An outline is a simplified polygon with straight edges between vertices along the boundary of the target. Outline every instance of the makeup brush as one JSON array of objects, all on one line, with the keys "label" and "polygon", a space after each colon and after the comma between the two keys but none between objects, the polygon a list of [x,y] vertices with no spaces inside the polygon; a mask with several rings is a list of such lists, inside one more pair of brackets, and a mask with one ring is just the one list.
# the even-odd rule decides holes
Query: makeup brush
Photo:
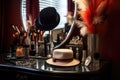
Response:
[{"label": "makeup brush", "polygon": [[12,25],[12,27],[16,32],[16,29],[14,25]]},{"label": "makeup brush", "polygon": [[16,29],[19,34],[20,32],[20,31],[16,25]]}]

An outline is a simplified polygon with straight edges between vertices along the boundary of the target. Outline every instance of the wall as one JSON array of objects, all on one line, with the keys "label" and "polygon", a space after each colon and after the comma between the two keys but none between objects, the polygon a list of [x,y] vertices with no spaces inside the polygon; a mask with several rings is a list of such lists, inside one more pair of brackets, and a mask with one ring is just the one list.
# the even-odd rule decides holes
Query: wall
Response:
[{"label": "wall", "polygon": [[5,30],[3,26],[4,26],[4,14],[5,16],[4,11],[5,7],[4,0],[1,0],[0,3],[0,52],[2,52],[3,44],[4,43],[3,40],[4,42],[3,38],[4,34],[4,30]]},{"label": "wall", "polygon": [[120,63],[119,65],[120,61],[119,63],[120,59],[120,19],[119,21],[120,17],[120,0],[113,0],[113,5],[111,10],[112,10],[109,16],[108,17],[108,24],[105,26],[103,27],[105,27],[104,32],[103,30],[100,34],[100,50],[101,56],[109,59],[112,60],[112,74],[114,79],[112,80],[119,80],[120,76],[119,72],[120,70]]}]

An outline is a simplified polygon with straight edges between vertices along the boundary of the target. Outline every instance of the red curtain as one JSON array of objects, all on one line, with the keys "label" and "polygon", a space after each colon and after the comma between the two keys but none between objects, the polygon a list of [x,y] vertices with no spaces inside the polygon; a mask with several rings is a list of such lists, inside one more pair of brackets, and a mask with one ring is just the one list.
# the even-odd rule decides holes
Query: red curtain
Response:
[{"label": "red curtain", "polygon": [[74,2],[72,0],[68,0],[68,10],[69,12],[73,12],[74,10]]},{"label": "red curtain", "polygon": [[27,9],[26,7],[27,11],[26,17],[27,16],[28,17],[29,15],[32,19],[32,23],[34,24],[35,20],[38,16],[39,12],[39,0],[27,0],[27,6],[26,4]]}]

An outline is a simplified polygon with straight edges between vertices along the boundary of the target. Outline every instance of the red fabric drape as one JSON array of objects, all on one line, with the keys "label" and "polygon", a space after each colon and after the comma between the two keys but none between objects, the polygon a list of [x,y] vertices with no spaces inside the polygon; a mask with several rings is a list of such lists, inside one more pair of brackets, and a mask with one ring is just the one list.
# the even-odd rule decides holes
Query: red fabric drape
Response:
[{"label": "red fabric drape", "polygon": [[74,10],[74,2],[72,0],[68,0],[68,10],[69,12],[73,12]]},{"label": "red fabric drape", "polygon": [[27,14],[25,15],[28,17],[29,15],[32,19],[32,24],[34,24],[35,20],[38,16],[39,12],[39,0],[27,0],[27,1],[26,5],[27,3],[26,8],[27,12],[26,10]]}]

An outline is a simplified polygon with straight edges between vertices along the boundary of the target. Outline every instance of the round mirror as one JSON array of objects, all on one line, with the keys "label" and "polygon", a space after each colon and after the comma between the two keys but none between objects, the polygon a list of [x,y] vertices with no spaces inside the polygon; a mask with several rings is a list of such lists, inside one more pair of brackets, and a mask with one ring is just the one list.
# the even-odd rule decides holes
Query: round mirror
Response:
[{"label": "round mirror", "polygon": [[[67,34],[65,33],[64,39],[61,39],[63,40],[58,43],[60,44],[54,45],[54,48],[58,48],[62,46],[64,44],[65,44],[68,39],[69,39],[72,32],[74,28],[73,25],[74,25],[74,21],[72,22],[69,29],[65,29],[65,24],[67,23],[67,19],[68,15],[67,16],[69,9],[68,11],[68,6],[72,6],[67,3],[70,1],[72,2],[72,0],[21,0],[21,16],[24,29],[27,31],[28,26],[27,25],[26,20],[29,20],[27,19],[31,20],[30,24],[33,25],[34,25],[35,21],[35,20],[38,16],[39,12],[43,9],[50,6],[52,7],[56,7],[55,8],[59,14],[60,16],[60,22],[52,31],[51,29],[52,41],[55,41],[56,39],[56,42],[59,36],[60,39],[63,38],[58,35],[63,32],[67,32]],[[71,16],[74,17],[76,16],[76,11],[75,7],[76,9],[76,4],[75,4],[74,9],[73,11],[75,12],[69,13],[73,15]],[[44,34],[42,32],[43,36],[45,34],[49,34],[49,31],[45,31],[45,33],[43,30]]]}]

